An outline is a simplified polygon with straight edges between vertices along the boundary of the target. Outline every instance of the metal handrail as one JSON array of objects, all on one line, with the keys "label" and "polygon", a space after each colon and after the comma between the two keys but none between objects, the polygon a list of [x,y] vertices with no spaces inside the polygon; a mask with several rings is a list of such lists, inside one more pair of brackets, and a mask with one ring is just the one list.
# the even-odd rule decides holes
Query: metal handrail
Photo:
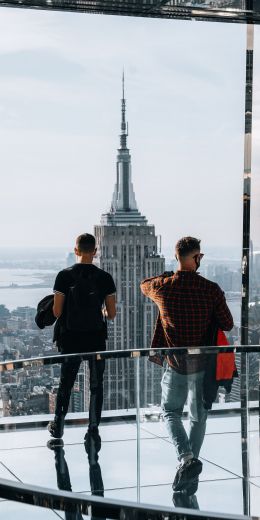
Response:
[{"label": "metal handrail", "polygon": [[[63,362],[66,359],[78,357],[83,361],[94,358],[99,359],[137,358],[140,357],[152,357],[158,354],[162,356],[166,356],[170,354],[178,353],[187,351],[187,347],[178,347],[169,349],[161,348],[153,349],[149,348],[118,350],[108,351],[110,350],[81,353],[65,354],[57,354],[45,356],[26,358],[15,360],[7,360],[0,362],[0,372],[25,368],[32,366],[38,366],[58,364]],[[215,354],[221,352],[222,348],[235,350],[236,353],[260,353],[260,345],[230,346],[229,347],[225,346],[198,346],[189,347],[189,351],[194,350],[196,355],[199,348],[201,354]]]},{"label": "metal handrail", "polygon": [[236,515],[206,512],[181,508],[176,509],[142,503],[133,502],[106,498],[92,495],[82,495],[82,493],[78,493],[59,490],[53,490],[48,488],[25,484],[4,479],[0,479],[0,497],[21,503],[62,511],[79,512],[86,515],[98,517],[102,517],[121,520],[121,519],[132,520],[174,520],[181,519],[194,520],[204,519],[219,520],[246,520],[251,517],[240,515]]}]

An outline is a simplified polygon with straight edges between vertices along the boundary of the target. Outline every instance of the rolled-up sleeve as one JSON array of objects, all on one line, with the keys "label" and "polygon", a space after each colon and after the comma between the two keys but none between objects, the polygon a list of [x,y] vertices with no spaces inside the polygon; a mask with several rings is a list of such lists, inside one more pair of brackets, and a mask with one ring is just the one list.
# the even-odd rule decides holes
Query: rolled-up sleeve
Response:
[{"label": "rolled-up sleeve", "polygon": [[65,273],[63,272],[65,271],[61,271],[57,274],[54,285],[53,290],[54,293],[62,294],[66,296],[68,292],[68,281]]},{"label": "rolled-up sleeve", "polygon": [[156,293],[156,289],[157,285],[158,277],[151,277],[153,278],[148,278],[142,281],[140,285],[141,292],[147,297],[155,301]]}]

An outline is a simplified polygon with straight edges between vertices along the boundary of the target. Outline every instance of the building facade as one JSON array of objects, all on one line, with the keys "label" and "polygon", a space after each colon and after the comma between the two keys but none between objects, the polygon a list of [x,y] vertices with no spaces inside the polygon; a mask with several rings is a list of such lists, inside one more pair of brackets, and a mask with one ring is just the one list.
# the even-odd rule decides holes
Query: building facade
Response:
[{"label": "building facade", "polygon": [[[155,276],[164,271],[165,262],[158,250],[158,239],[155,233],[155,226],[148,224],[146,217],[139,212],[136,201],[131,176],[131,157],[127,146],[128,128],[126,121],[126,106],[124,90],[124,76],[121,114],[121,127],[120,144],[117,157],[116,180],[110,211],[102,215],[100,225],[95,226],[95,233],[97,244],[97,253],[99,266],[110,273],[113,277],[117,288],[117,315],[114,321],[108,324],[108,350],[146,348],[150,345],[157,313],[156,306],[142,295],[140,289],[140,282],[145,278]],[[113,409],[130,408],[135,406],[135,374],[134,363],[122,359],[107,363],[105,375],[104,409]],[[142,365],[141,359],[142,405],[159,403],[161,371],[151,363]]]}]

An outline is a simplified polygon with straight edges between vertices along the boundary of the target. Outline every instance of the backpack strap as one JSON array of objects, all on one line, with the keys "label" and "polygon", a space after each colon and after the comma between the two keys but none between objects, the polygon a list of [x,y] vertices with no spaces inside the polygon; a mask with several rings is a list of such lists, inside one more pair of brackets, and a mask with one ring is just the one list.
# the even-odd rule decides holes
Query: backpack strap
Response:
[{"label": "backpack strap", "polygon": [[83,270],[79,270],[78,274],[77,271],[76,273],[77,269],[73,268],[71,268],[71,272],[70,273],[73,278],[75,282],[77,282],[81,280],[89,281],[91,282],[97,280],[97,273],[93,272],[93,273],[90,272],[87,277],[83,276]]}]

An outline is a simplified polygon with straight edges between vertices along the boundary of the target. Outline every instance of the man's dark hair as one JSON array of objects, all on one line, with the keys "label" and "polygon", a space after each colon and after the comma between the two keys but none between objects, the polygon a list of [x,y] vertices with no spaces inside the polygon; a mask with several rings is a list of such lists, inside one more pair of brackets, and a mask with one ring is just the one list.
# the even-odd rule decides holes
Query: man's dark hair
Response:
[{"label": "man's dark hair", "polygon": [[192,252],[196,250],[200,250],[200,240],[193,237],[187,236],[189,237],[184,237],[180,239],[177,243],[175,247],[176,254],[180,257],[184,257],[188,255]]},{"label": "man's dark hair", "polygon": [[96,241],[94,236],[90,234],[86,233],[79,235],[76,240],[76,246],[78,250],[82,253],[90,253],[94,252],[96,245]]}]

